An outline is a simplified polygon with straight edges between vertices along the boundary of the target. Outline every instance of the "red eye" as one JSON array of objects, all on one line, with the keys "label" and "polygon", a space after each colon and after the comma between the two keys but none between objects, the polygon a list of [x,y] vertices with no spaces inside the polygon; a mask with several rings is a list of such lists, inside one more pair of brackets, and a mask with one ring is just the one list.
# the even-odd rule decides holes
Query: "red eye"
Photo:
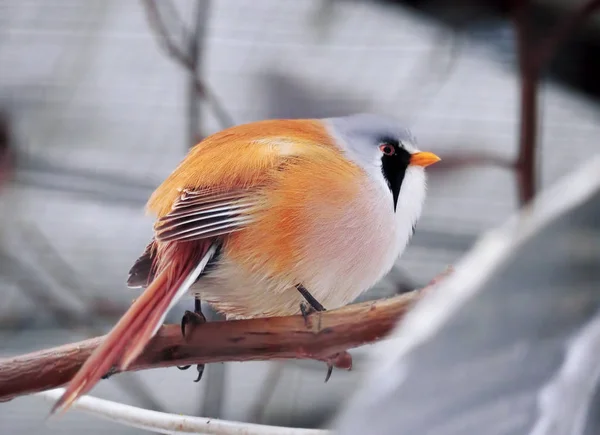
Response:
[{"label": "red eye", "polygon": [[395,149],[392,145],[388,144],[381,144],[379,147],[380,150],[386,155],[390,156],[395,154],[396,153]]}]

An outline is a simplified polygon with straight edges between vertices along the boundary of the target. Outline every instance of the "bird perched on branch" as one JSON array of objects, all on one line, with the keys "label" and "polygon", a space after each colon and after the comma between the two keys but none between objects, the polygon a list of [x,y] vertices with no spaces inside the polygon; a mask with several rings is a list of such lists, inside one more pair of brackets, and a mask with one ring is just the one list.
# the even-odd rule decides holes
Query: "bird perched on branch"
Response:
[{"label": "bird perched on branch", "polygon": [[196,145],[149,199],[147,209],[156,215],[153,239],[131,269],[127,285],[146,288],[81,368],[52,410],[65,409],[89,390],[111,369],[124,370],[138,356],[161,325],[169,309],[187,293],[196,297],[196,309],[186,313],[182,321],[182,331],[190,322],[203,323],[200,300],[205,301],[230,319],[290,315],[339,307],[349,303],[387,274],[408,243],[420,214],[426,191],[425,167],[440,160],[434,153],[418,151],[409,132],[387,117],[367,113],[327,119],[268,120],[233,127],[209,136]]}]

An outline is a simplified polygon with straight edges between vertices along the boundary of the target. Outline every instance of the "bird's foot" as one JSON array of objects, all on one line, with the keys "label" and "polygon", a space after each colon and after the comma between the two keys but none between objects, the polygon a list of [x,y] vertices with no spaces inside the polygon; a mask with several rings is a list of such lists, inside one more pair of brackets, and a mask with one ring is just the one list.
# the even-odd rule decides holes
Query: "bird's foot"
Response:
[{"label": "bird's foot", "polygon": [[[194,328],[202,324],[206,323],[206,319],[201,311],[198,306],[200,304],[196,304],[196,309],[194,312],[187,310],[182,318],[181,323],[181,327],[182,335],[185,339],[187,330],[191,331]],[[203,364],[197,364],[196,367],[198,372],[198,376],[194,382],[199,382],[201,379],[204,371],[205,365]],[[180,370],[185,370],[189,369],[192,365],[188,365],[184,366],[176,366]]]},{"label": "bird's foot", "polygon": [[305,351],[301,348],[297,355],[298,357],[303,358],[315,359],[317,360],[324,361],[327,365],[327,370],[325,379],[325,383],[328,382],[332,374],[334,367],[340,369],[344,369],[350,371],[352,368],[353,362],[352,357],[349,352],[345,351],[340,352],[332,355],[324,356]]},{"label": "bird's foot", "polygon": [[191,327],[192,329],[197,326],[206,323],[206,319],[202,312],[194,312],[187,310],[182,318],[181,323],[181,327],[182,335],[185,339],[186,335],[186,330]]},{"label": "bird's foot", "polygon": [[309,328],[309,316],[317,312],[323,312],[327,310],[323,307],[321,305],[319,310],[310,305],[304,301],[300,303],[300,308],[301,314],[304,320],[305,326]]},{"label": "bird's foot", "polygon": [[[197,378],[193,381],[195,382],[199,382],[202,378],[204,372],[205,366],[205,364],[197,364],[196,367],[198,374]],[[185,370],[189,369],[192,365],[188,365],[184,366],[178,366],[176,367],[180,370]]]},{"label": "bird's foot", "polygon": [[[205,364],[197,364],[196,367],[198,373],[197,377],[194,381],[195,383],[199,382],[202,378],[204,372],[205,366]],[[192,365],[188,365],[184,366],[178,366],[176,367],[180,370],[185,370],[189,369]]]},{"label": "bird's foot", "polygon": [[304,320],[305,326],[309,327],[308,326],[308,317],[313,313],[318,311],[313,308],[313,307],[304,302],[300,302],[300,310]]},{"label": "bird's foot", "polygon": [[324,383],[327,383],[331,376],[333,371],[333,364],[329,363],[327,363],[327,371]]},{"label": "bird's foot", "polygon": [[338,353],[324,359],[327,365],[327,371],[325,379],[325,383],[327,383],[331,376],[334,367],[341,369],[350,370],[352,369],[352,356],[346,351]]},{"label": "bird's foot", "polygon": [[203,375],[205,367],[205,364],[197,364],[196,366],[198,374],[196,379],[193,381],[196,382],[196,383],[200,381]]}]

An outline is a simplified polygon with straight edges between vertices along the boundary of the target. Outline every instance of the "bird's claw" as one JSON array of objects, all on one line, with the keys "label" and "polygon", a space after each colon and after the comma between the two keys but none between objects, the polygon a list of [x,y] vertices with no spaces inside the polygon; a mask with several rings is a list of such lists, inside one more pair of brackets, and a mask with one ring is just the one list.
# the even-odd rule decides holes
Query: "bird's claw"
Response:
[{"label": "bird's claw", "polygon": [[333,368],[335,367],[340,369],[351,370],[353,362],[352,357],[348,351],[344,351],[325,358],[325,361],[327,365],[327,373],[325,379],[325,383],[328,382],[332,374]]},{"label": "bird's claw", "polygon": [[193,381],[196,382],[196,383],[200,381],[203,375],[205,366],[204,364],[199,364],[195,367],[197,367],[198,375],[196,380]]},{"label": "bird's claw", "polygon": [[186,335],[186,326],[190,325],[192,327],[206,323],[206,319],[204,315],[200,312],[194,312],[187,310],[182,318],[181,323],[181,327],[182,335],[185,339]]},{"label": "bird's claw", "polygon": [[333,368],[333,364],[331,363],[329,363],[327,364],[328,368],[324,383],[327,383],[330,378],[332,374]]},{"label": "bird's claw", "polygon": [[[194,382],[198,382],[200,381],[202,377],[204,372],[205,364],[197,364],[196,366],[198,373],[198,375]],[[187,365],[185,366],[175,366],[180,370],[186,370],[190,368],[191,366],[192,365]]]},{"label": "bird's claw", "polygon": [[[196,309],[194,312],[186,310],[182,318],[181,323],[181,331],[184,338],[186,337],[186,328],[188,325],[194,327],[206,323],[206,319],[200,309],[199,301],[196,301]],[[201,380],[204,370],[205,364],[197,364],[198,378],[193,382],[198,382]],[[189,369],[192,365],[187,365],[183,366],[176,366],[180,370],[185,370]]]}]

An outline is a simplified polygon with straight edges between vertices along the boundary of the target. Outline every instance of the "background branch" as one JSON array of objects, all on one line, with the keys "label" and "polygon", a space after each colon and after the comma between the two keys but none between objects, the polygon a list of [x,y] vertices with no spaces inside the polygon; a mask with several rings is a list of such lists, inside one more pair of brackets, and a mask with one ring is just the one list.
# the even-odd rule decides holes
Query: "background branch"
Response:
[{"label": "background branch", "polygon": [[522,206],[531,200],[536,192],[536,149],[538,122],[538,94],[539,80],[543,70],[551,60],[559,46],[590,16],[600,8],[600,0],[589,0],[584,2],[568,17],[554,28],[547,37],[538,42],[533,41],[531,20],[529,16],[530,0],[514,0],[512,12],[513,21],[516,37],[516,45],[521,82],[520,111],[521,109],[519,149],[516,167],[519,190],[519,201]]},{"label": "background branch", "polygon": [[[190,434],[192,433],[210,435],[327,435],[332,433],[326,430],[293,428],[227,421],[203,417],[196,417],[152,411],[140,408],[89,396],[84,396],[74,403],[73,408],[127,426],[169,435]],[[57,401],[64,389],[57,389],[39,393],[36,395],[50,402]]]},{"label": "background branch", "polygon": [[[339,309],[311,315],[306,324],[302,316],[275,317],[244,320],[209,322],[191,331],[184,341],[179,325],[167,325],[162,327],[140,356],[130,367],[130,371],[189,364],[240,361],[307,358],[328,361],[339,354],[333,361],[335,367],[349,369],[351,362],[344,351],[379,339],[387,334],[420,296],[422,291],[418,290],[391,298],[349,305]],[[91,339],[16,357],[0,360],[0,401],[9,400],[17,396],[59,387],[69,381],[101,341],[102,336]]]},{"label": "background branch", "polygon": [[189,72],[192,91],[190,98],[203,97],[211,107],[214,115],[222,129],[235,125],[233,119],[220,101],[201,79],[199,74],[201,48],[197,39],[204,34],[208,15],[207,2],[199,2],[196,17],[195,29],[191,31],[185,29],[180,19],[174,19],[179,25],[179,30],[183,35],[184,40],[181,47],[177,42],[169,27],[160,11],[159,4],[169,9],[172,16],[176,16],[175,7],[167,0],[159,2],[155,0],[142,0],[145,9],[148,22],[165,52],[170,57]]},{"label": "background branch", "polygon": [[483,154],[475,154],[471,156],[451,155],[445,156],[442,162],[431,169],[431,173],[440,173],[465,167],[475,167],[486,165],[513,170],[517,182],[519,203],[522,207],[533,198],[537,190],[537,163],[539,156],[537,152],[538,122],[538,96],[539,84],[543,71],[548,65],[560,47],[589,17],[600,9],[600,0],[587,0],[580,3],[572,13],[551,28],[545,37],[535,38],[534,25],[531,15],[531,0],[512,0],[510,10],[515,36],[515,43],[520,81],[520,107],[518,152],[514,162],[510,162],[499,156]]},{"label": "background branch", "polygon": [[[210,0],[205,0],[197,3],[195,16],[194,31],[189,40],[189,56],[191,63],[189,70],[188,87],[188,115],[189,121],[188,146],[192,147],[199,143],[202,139],[202,135],[200,121],[200,105],[199,96],[197,90],[197,77],[199,77],[202,66],[204,45],[206,30],[208,23]],[[206,90],[204,90],[204,96],[206,96]]]},{"label": "background branch", "polygon": [[518,0],[513,11],[513,18],[516,40],[516,47],[521,84],[520,105],[520,117],[519,148],[516,164],[516,173],[518,184],[519,203],[523,205],[534,197],[536,189],[536,172],[535,168],[537,125],[537,94],[539,70],[532,59],[530,51],[532,46],[530,35],[531,30],[528,24],[529,0]]}]

